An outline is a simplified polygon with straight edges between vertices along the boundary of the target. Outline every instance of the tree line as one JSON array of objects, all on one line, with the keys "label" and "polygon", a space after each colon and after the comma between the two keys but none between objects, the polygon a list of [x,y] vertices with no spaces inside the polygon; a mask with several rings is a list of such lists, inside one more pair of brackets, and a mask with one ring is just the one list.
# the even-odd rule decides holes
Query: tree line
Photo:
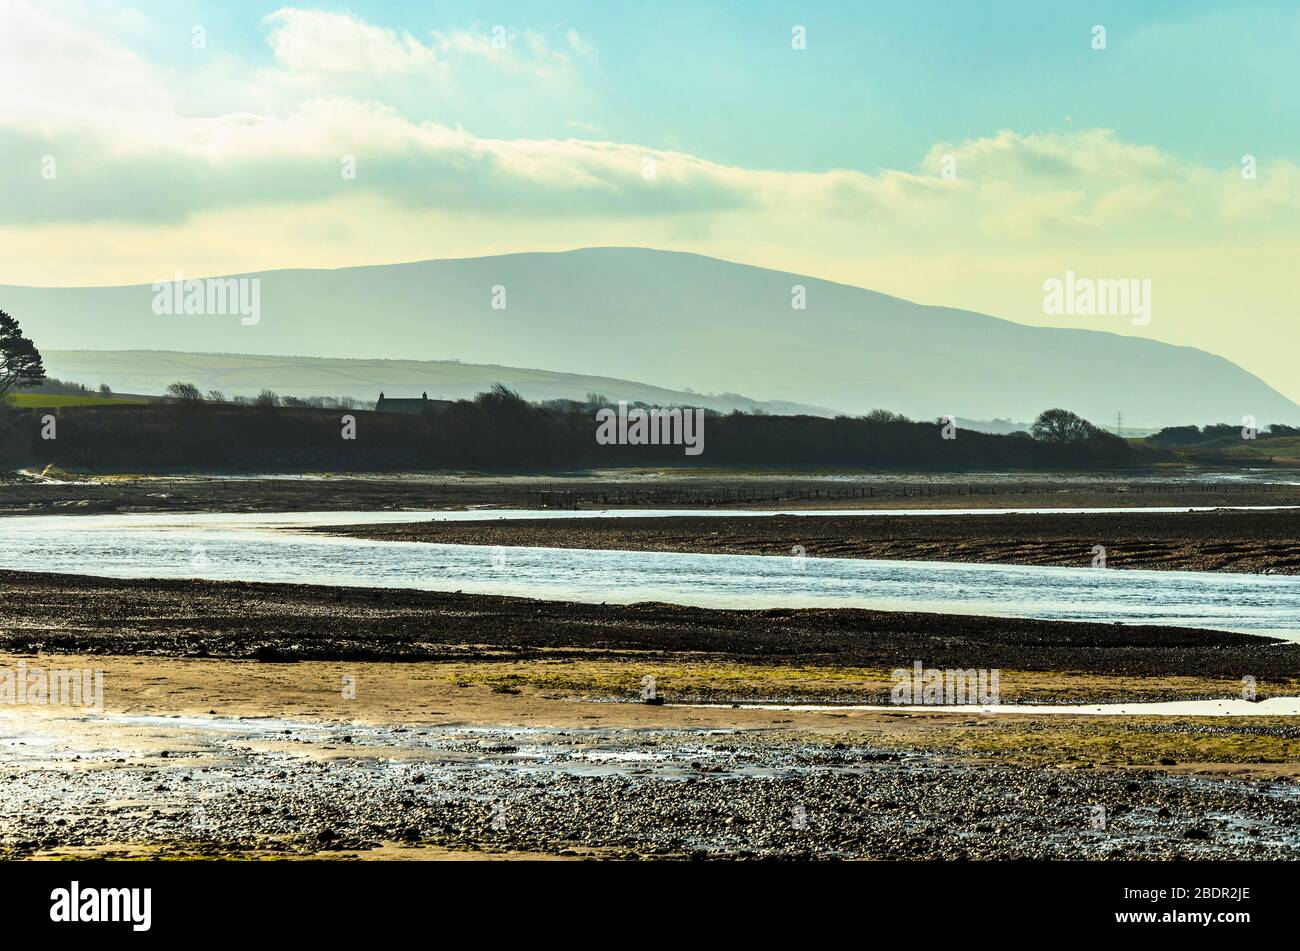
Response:
[{"label": "tree line", "polygon": [[[304,467],[345,470],[455,467],[544,468],[640,465],[831,466],[950,470],[1121,467],[1159,461],[1172,447],[1237,431],[1239,427],[1170,427],[1143,442],[1121,439],[1061,407],[1042,412],[1028,431],[997,435],[958,429],[949,421],[922,422],[882,409],[857,417],[776,416],[760,413],[706,411],[704,454],[689,458],[673,445],[597,445],[592,413],[615,404],[601,394],[589,393],[585,400],[552,400],[532,404],[500,383],[471,399],[454,401],[425,416],[367,412],[371,404],[348,398],[281,396],[268,389],[253,397],[233,397],[177,380],[155,406],[90,406],[59,410],[57,439],[40,438],[42,410],[10,410],[0,421],[0,464],[12,465],[16,459],[94,469],[132,468],[291,469]],[[11,390],[53,386],[65,392],[91,392],[81,385],[46,380],[39,351],[10,316],[0,310],[0,398]],[[1299,432],[1291,427],[1272,427],[1274,436]],[[341,425],[340,410],[352,421],[351,428]]]},{"label": "tree line", "polygon": [[958,429],[945,439],[943,425],[894,417],[821,417],[707,413],[703,455],[689,458],[675,445],[597,445],[590,404],[559,407],[533,404],[501,385],[472,399],[457,401],[426,415],[329,410],[264,402],[253,405],[177,400],[157,405],[88,406],[59,410],[57,440],[40,439],[42,410],[10,410],[0,435],[32,463],[102,470],[155,468],[381,470],[463,467],[511,469],[622,466],[826,466],[964,470],[1119,466],[1135,464],[1143,451],[1109,434],[1052,415],[1039,434],[993,435]]}]

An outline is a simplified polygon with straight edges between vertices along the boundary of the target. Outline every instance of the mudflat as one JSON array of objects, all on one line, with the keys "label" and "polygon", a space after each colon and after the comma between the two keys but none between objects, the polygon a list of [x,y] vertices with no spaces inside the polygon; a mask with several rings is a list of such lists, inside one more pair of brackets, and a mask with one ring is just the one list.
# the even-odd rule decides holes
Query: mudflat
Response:
[{"label": "mudflat", "polygon": [[388,541],[758,555],[945,561],[1081,567],[1091,567],[1103,547],[1106,567],[1290,574],[1300,573],[1300,509],[1223,509],[1174,513],[1144,512],[945,515],[784,515],[729,517],[725,515],[622,518],[505,519],[479,522],[432,522],[334,527],[320,531]]},{"label": "mudflat", "polygon": [[0,515],[83,514],[146,512],[252,512],[420,510],[478,507],[583,510],[632,507],[705,509],[750,508],[785,509],[1014,508],[1271,505],[1300,505],[1300,485],[1286,484],[1297,477],[1279,471],[1276,482],[1189,482],[1150,473],[972,473],[966,474],[883,472],[774,473],[769,471],[664,469],[527,474],[479,472],[328,474],[86,474],[52,482],[14,473],[0,473]]},{"label": "mudflat", "polygon": [[[1300,853],[1296,806],[1300,790],[1300,732],[1287,717],[1208,718],[982,715],[977,712],[793,712],[680,705],[671,697],[694,677],[708,676],[737,695],[764,691],[769,678],[758,668],[717,664],[708,672],[662,663],[630,666],[659,676],[670,701],[660,707],[631,701],[609,685],[610,666],[577,659],[523,662],[263,662],[220,659],[0,654],[0,665],[103,669],[104,709],[95,713],[49,706],[0,708],[0,855],[10,858],[165,856],[179,857],[452,859],[469,857],[642,858],[1296,858]],[[790,672],[791,682],[829,678],[832,671]]]},{"label": "mudflat", "polygon": [[[1300,728],[1288,716],[1109,716],[909,710],[755,709],[747,703],[888,704],[894,667],[998,669],[1003,703],[1063,704],[1241,697],[1246,675],[1261,698],[1300,694],[1300,644],[1206,630],[841,609],[717,610],[653,603],[608,605],[406,590],[179,580],[131,580],[0,570],[0,667],[103,670],[103,709],[0,705],[0,854],[6,857],[459,858],[1300,858]],[[1107,545],[1111,568],[1148,543],[1146,566],[1284,571],[1295,517],[1259,511],[1200,515],[869,517],[783,516],[417,524],[353,530],[359,535],[421,541],[787,554],[798,543],[810,556],[923,557],[973,561],[989,546],[1043,545],[996,555],[1068,558],[1031,564],[1087,564],[1094,544]],[[398,480],[172,480],[32,485],[0,495],[0,509],[16,514],[152,511],[269,511],[538,505],[537,484],[507,478],[466,484]],[[997,497],[1006,506],[1116,505],[1123,494],[1043,491]],[[918,507],[990,504],[970,497],[918,498],[901,494],[858,504]],[[1192,492],[1125,496],[1137,504],[1207,504],[1213,493]],[[732,484],[728,504],[772,505]],[[643,504],[655,496],[626,494],[609,504]],[[663,704],[641,703],[647,681]],[[812,497],[798,507],[846,504]],[[1283,490],[1259,496],[1285,505]]]},{"label": "mudflat", "polygon": [[[1000,667],[1002,701],[1045,702],[1240,697],[1243,672],[1255,677],[1260,697],[1300,693],[1300,645],[1212,631],[838,610],[722,611],[653,604],[607,606],[411,591],[197,581],[136,581],[0,571],[0,668],[103,670],[103,708],[0,706],[0,855],[11,858],[132,857],[409,859],[512,858],[1294,858],[1300,855],[1300,729],[1287,717],[1162,717],[982,714],[977,709],[856,711],[751,709],[746,701],[887,703],[893,666]],[[640,703],[648,677],[663,704]]]},{"label": "mudflat", "polygon": [[1197,675],[1233,679],[1253,675],[1265,690],[1300,676],[1300,645],[1257,636],[1192,629],[846,609],[727,610],[652,603],[613,605],[407,590],[192,580],[127,580],[0,570],[0,650],[65,653],[248,657],[272,661],[344,659],[373,660],[535,659],[581,654],[589,659],[674,658],[718,659],[770,665],[904,667],[919,659],[932,666],[1092,672],[1129,677]]}]

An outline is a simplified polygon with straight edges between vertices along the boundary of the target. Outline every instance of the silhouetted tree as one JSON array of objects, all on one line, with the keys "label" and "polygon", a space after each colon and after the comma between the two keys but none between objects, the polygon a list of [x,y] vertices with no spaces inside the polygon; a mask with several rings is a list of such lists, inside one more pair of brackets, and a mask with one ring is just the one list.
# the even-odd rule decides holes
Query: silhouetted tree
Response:
[{"label": "silhouetted tree", "polygon": [[899,422],[909,422],[908,418],[902,414],[887,410],[878,408],[871,411],[863,418],[869,422],[880,424],[885,424]]},{"label": "silhouetted tree", "polygon": [[32,341],[23,335],[17,321],[7,313],[0,311],[0,399],[12,388],[21,388],[37,385],[45,379],[45,374],[42,357]]},{"label": "silhouetted tree", "polygon": [[1102,431],[1086,420],[1067,410],[1056,408],[1043,411],[1033,423],[1032,434],[1035,439],[1045,442],[1060,444],[1073,444],[1086,442],[1098,436]]},{"label": "silhouetted tree", "polygon": [[1147,437],[1147,441],[1154,444],[1167,445],[1191,445],[1202,441],[1203,437],[1200,428],[1195,425],[1165,427],[1153,435]]},{"label": "silhouetted tree", "polygon": [[510,389],[501,383],[494,383],[489,390],[478,394],[475,399],[479,406],[488,411],[511,411],[517,413],[529,409],[529,404],[516,392]]},{"label": "silhouetted tree", "polygon": [[195,405],[203,402],[202,394],[198,387],[192,383],[178,381],[171,384],[166,388],[165,394],[172,403],[184,405]]}]

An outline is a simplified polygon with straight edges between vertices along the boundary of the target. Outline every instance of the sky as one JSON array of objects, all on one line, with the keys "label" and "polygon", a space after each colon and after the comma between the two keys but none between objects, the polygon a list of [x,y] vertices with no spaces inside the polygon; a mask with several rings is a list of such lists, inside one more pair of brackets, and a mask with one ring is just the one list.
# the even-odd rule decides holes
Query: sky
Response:
[{"label": "sky", "polygon": [[[1293,2],[872,2],[361,2],[294,5],[237,1],[4,0],[0,15],[0,283],[56,286],[118,284],[289,267],[330,267],[604,245],[630,245],[685,250],[854,284],[924,303],[961,307],[1031,324],[1085,327],[1202,348],[1234,361],[1300,401],[1294,364],[1300,306],[1300,4]],[[1081,278],[1150,280],[1150,317],[1046,313],[1044,284],[1072,272]]]}]

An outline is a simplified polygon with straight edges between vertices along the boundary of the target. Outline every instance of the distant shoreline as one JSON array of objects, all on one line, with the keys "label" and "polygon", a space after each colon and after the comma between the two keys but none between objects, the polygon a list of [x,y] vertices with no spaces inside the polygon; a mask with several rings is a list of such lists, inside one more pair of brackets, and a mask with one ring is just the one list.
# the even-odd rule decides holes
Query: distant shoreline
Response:
[{"label": "distant shoreline", "polygon": [[273,474],[263,470],[240,474],[121,474],[62,481],[0,474],[0,515],[89,514],[144,512],[262,512],[462,509],[477,507],[580,510],[616,508],[787,509],[1012,508],[1270,506],[1300,504],[1300,484],[1198,481],[1123,473],[1039,472],[938,473],[903,470],[793,470],[788,473],[749,469],[701,471],[627,468],[618,469],[518,472],[458,469],[411,471],[326,473],[310,469]]},{"label": "distant shoreline", "polygon": [[1300,510],[1250,510],[1177,513],[1130,512],[1094,514],[1065,513],[977,515],[909,515],[903,518],[806,515],[730,518],[724,515],[610,519],[584,518],[438,522],[330,527],[316,530],[324,533],[377,540],[459,544],[806,557],[965,562],[1046,566],[1300,574]]}]

